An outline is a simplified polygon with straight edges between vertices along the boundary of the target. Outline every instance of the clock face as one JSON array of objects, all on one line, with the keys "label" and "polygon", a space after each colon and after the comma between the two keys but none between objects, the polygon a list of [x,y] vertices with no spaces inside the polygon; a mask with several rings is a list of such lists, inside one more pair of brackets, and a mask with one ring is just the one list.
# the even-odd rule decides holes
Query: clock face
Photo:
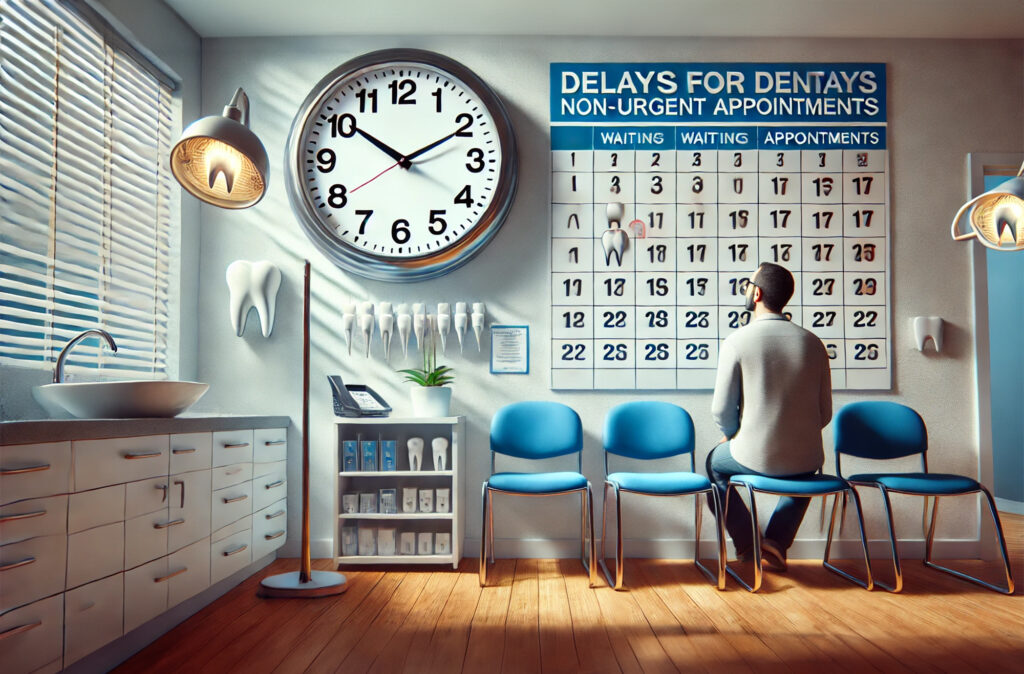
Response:
[{"label": "clock face", "polygon": [[441,275],[466,262],[494,235],[511,206],[516,180],[515,140],[504,108],[488,86],[462,65],[437,54],[415,50],[388,50],[372,53],[341,66],[318,84],[302,106],[289,140],[288,194],[310,239],[337,265],[364,276],[386,280],[421,279]]}]

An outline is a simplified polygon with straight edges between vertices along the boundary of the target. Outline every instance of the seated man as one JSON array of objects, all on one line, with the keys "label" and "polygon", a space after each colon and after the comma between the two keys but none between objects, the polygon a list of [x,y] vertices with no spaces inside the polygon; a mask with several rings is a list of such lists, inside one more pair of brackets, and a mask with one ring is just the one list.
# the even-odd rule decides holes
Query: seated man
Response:
[{"label": "seated man", "polygon": [[[765,262],[754,273],[746,288],[746,308],[754,313],[752,321],[725,339],[721,346],[712,409],[714,420],[725,435],[707,458],[707,473],[719,492],[723,506],[730,477],[739,474],[760,474],[778,477],[806,477],[819,470],[824,460],[821,431],[831,420],[832,407],[829,359],[824,346],[817,336],[791,322],[781,312],[795,290],[793,276],[785,267]],[[785,571],[787,550],[792,544],[811,499],[781,496],[763,536],[762,557],[766,569]],[[752,559],[752,535],[750,513],[741,499],[733,497],[725,525],[741,560]]]}]

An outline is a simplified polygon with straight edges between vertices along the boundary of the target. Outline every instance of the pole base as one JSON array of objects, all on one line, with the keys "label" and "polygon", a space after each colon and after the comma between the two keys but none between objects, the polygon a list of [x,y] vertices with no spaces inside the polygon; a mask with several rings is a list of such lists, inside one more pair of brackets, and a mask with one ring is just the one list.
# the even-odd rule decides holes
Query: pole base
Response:
[{"label": "pole base", "polygon": [[346,577],[341,573],[313,570],[309,582],[300,582],[300,572],[291,572],[268,576],[262,580],[258,595],[262,597],[275,598],[306,598],[330,596],[340,594],[347,590]]}]

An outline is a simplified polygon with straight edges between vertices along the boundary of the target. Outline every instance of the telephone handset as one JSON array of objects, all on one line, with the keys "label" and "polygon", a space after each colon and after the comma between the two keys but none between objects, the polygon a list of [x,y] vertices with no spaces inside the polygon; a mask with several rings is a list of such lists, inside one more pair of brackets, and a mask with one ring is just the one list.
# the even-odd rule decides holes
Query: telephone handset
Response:
[{"label": "telephone handset", "polygon": [[370,416],[385,417],[389,415],[392,409],[377,392],[368,386],[356,384],[346,385],[339,375],[329,375],[328,379],[332,389],[335,416],[356,417]]}]

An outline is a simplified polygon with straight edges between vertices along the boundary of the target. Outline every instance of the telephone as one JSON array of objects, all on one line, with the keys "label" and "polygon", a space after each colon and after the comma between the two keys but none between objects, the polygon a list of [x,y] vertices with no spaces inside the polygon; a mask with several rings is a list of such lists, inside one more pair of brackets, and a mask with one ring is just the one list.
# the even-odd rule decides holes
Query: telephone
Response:
[{"label": "telephone", "polygon": [[377,392],[368,386],[356,384],[346,386],[339,375],[329,375],[328,379],[332,390],[335,415],[345,417],[361,417],[365,416],[378,417],[385,417],[389,415],[392,409]]}]

